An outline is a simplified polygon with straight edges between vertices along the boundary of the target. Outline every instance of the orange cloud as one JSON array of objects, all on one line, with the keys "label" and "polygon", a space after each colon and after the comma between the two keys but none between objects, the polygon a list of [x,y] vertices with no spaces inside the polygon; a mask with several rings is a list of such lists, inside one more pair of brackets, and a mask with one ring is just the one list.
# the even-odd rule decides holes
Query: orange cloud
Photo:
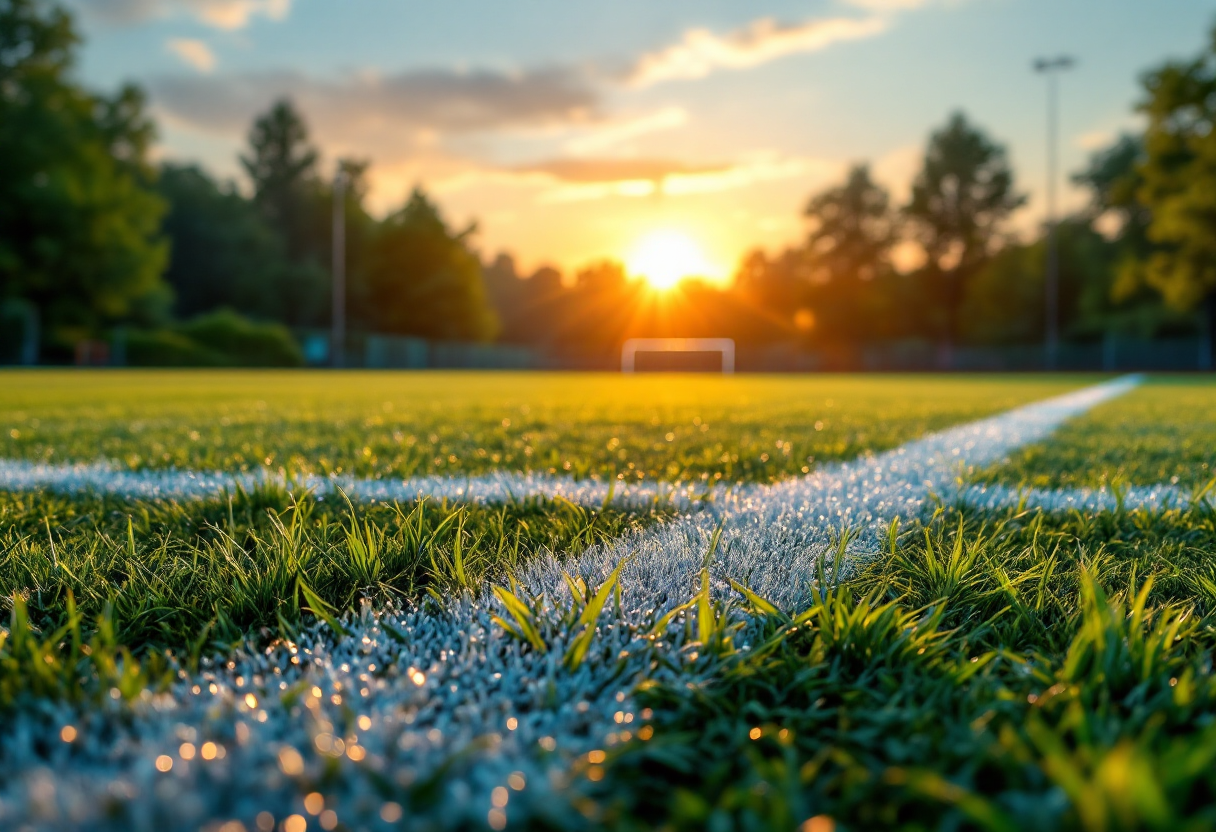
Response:
[{"label": "orange cloud", "polygon": [[884,17],[875,16],[862,18],[842,17],[818,19],[796,24],[781,24],[770,18],[759,19],[741,29],[720,36],[706,29],[688,30],[680,42],[653,53],[645,55],[636,63],[628,79],[633,85],[644,86],[667,80],[701,78],[718,69],[738,69],[756,66],[787,55],[817,51],[838,42],[875,36],[887,28],[888,20]]}]

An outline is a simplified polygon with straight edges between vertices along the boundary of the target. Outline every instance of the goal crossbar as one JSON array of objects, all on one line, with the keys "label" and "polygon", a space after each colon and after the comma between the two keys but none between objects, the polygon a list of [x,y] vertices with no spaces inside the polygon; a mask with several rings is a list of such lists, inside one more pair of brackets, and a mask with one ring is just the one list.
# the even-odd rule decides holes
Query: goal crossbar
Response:
[{"label": "goal crossbar", "polygon": [[639,352],[720,352],[722,356],[722,373],[727,374],[733,373],[735,368],[735,342],[729,338],[634,338],[626,340],[622,349],[621,369],[623,373],[633,373],[636,369],[636,357]]}]

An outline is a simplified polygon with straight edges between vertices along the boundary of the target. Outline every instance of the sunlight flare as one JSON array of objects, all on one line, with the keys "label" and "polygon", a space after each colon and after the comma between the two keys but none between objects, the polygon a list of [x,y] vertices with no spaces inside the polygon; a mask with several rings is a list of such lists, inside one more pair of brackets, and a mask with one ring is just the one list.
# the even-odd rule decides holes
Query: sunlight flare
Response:
[{"label": "sunlight flare", "polygon": [[665,290],[672,288],[685,278],[704,278],[716,281],[720,276],[718,267],[709,261],[696,241],[683,232],[666,229],[651,232],[639,240],[627,258],[626,263],[630,275],[645,279],[653,288]]}]

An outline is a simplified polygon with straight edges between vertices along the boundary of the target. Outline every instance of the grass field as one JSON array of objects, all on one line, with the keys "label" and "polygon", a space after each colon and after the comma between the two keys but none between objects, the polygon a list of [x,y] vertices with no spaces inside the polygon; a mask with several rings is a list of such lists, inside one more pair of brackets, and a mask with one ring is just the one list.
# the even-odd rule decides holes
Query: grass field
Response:
[{"label": "grass field", "polygon": [[[294,494],[273,484],[200,500],[142,500],[114,495],[0,491],[0,597],[10,623],[0,633],[0,763],[0,828],[273,830],[422,828],[605,829],[1205,829],[1216,825],[1216,561],[1216,511],[1205,501],[1167,510],[1048,513],[1029,506],[998,512],[872,497],[891,524],[874,549],[844,528],[829,529],[820,572],[790,608],[754,594],[738,552],[787,540],[782,524],[827,523],[813,512],[763,510],[784,488],[749,491],[738,503],[588,507],[526,495],[500,504],[364,503]],[[870,485],[903,475],[877,454],[925,434],[1078,388],[1092,379],[1016,377],[718,378],[444,374],[79,374],[6,374],[0,412],[5,457],[51,461],[107,459],[129,467],[261,468],[387,476],[527,470],[585,476],[766,483],[803,475],[821,461],[854,459]],[[1201,483],[1212,462],[1208,410],[1216,385],[1162,379],[1099,405],[979,476],[1053,487],[1114,481]],[[953,472],[969,451],[934,463]],[[672,574],[663,557],[696,564]]]},{"label": "grass field", "polygon": [[1006,465],[985,472],[981,479],[1052,488],[1075,486],[1095,487],[1113,484],[1151,485],[1168,482],[1190,488],[1204,486],[1216,476],[1216,382],[1202,377],[1156,377],[1124,398],[1103,405],[1063,427],[1050,441],[1025,448]]},{"label": "grass field", "polygon": [[459,373],[112,372],[88,374],[43,371],[0,373],[0,457],[66,462],[105,459],[133,468],[158,467],[229,470],[283,467],[292,472],[348,472],[359,476],[472,475],[495,470],[528,471],[608,478],[766,482],[807,472],[817,462],[853,458],[861,452],[888,449],[927,431],[994,413],[1086,383],[1084,378],[796,377],[617,376],[598,374]]}]

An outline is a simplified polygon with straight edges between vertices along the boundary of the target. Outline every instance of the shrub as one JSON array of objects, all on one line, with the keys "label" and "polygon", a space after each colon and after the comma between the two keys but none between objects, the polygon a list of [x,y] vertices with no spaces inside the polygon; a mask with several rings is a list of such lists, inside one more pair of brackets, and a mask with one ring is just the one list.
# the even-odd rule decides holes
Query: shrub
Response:
[{"label": "shrub", "polygon": [[290,367],[300,366],[304,363],[301,351],[286,328],[278,324],[264,324],[251,321],[230,310],[222,310],[198,317],[170,329],[146,330],[129,330],[126,335],[126,360],[132,366]]},{"label": "shrub", "polygon": [[125,335],[126,362],[133,366],[161,366],[165,367],[182,366],[204,367],[209,366],[224,366],[228,363],[225,356],[200,344],[178,332],[165,329],[152,330],[128,330]]},{"label": "shrub", "polygon": [[269,366],[282,367],[301,366],[304,362],[302,353],[286,327],[280,324],[254,322],[228,310],[221,310],[195,318],[179,327],[178,331],[200,345],[223,355],[229,364],[235,366]]}]

